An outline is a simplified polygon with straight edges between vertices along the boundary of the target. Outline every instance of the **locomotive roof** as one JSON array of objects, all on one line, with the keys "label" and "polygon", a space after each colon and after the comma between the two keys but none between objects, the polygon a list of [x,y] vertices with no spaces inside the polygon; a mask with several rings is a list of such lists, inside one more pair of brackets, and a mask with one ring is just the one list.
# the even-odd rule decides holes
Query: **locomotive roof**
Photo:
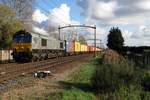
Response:
[{"label": "locomotive roof", "polygon": [[29,34],[31,33],[24,31],[26,30],[21,30],[17,31],[14,35],[23,34]]},{"label": "locomotive roof", "polygon": [[38,33],[32,32],[28,32],[24,30],[19,30],[21,31],[17,31],[14,35],[23,34],[30,34],[31,36],[35,35],[33,36],[40,36],[42,38],[53,40],[54,40],[61,41],[55,38],[50,36],[51,35],[46,35]]},{"label": "locomotive roof", "polygon": [[50,36],[51,35],[46,35],[38,33],[32,32],[31,33],[32,37],[33,35],[36,36],[34,35],[39,36],[42,38],[48,39],[51,40],[62,41],[60,40],[55,38]]}]

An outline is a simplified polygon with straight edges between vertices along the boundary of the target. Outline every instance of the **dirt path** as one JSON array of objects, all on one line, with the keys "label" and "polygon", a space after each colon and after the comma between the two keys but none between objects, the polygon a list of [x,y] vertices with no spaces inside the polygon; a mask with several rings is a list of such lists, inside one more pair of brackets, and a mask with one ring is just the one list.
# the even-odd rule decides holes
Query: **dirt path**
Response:
[{"label": "dirt path", "polygon": [[70,79],[72,74],[80,69],[78,68],[82,66],[80,65],[87,61],[91,58],[91,56],[89,57],[83,58],[73,62],[59,66],[56,66],[55,70],[52,71],[53,74],[52,75],[45,78],[36,78],[32,77],[29,79],[27,80],[29,81],[21,85],[14,89],[12,89],[2,94],[1,99],[4,100],[36,100],[34,99],[39,100],[44,99],[47,95],[53,92],[59,91],[61,90],[61,86],[57,83],[60,81],[65,81]]}]

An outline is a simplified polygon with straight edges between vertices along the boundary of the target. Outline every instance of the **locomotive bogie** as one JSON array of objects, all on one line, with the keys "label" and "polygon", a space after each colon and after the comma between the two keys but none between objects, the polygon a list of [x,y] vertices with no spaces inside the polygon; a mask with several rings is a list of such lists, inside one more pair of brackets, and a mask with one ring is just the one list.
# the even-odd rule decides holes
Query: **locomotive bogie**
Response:
[{"label": "locomotive bogie", "polygon": [[34,49],[32,53],[32,59],[35,61],[39,60],[43,60],[51,58],[59,57],[63,55],[64,55],[64,50],[57,50],[43,49]]}]

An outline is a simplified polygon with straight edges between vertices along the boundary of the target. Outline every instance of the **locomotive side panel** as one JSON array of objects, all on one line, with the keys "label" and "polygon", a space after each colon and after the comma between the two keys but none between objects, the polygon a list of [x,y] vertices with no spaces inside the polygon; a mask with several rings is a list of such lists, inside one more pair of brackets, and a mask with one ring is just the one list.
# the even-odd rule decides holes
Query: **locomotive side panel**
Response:
[{"label": "locomotive side panel", "polygon": [[32,34],[32,44],[31,42],[32,46],[32,49],[41,49],[41,39],[39,35],[37,34],[30,33]]},{"label": "locomotive side panel", "polygon": [[39,34],[32,33],[33,39],[32,45],[33,45],[32,51],[33,57],[33,59],[44,59],[56,57],[65,55],[64,54],[64,51],[63,42],[54,38],[47,36]]}]

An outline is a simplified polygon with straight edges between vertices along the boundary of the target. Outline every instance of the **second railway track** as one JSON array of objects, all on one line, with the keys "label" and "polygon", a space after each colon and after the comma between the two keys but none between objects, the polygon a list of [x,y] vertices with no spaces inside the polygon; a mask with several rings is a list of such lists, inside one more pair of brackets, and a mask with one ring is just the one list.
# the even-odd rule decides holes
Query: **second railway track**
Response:
[{"label": "second railway track", "polygon": [[6,67],[5,70],[0,70],[5,72],[3,73],[5,74],[0,75],[0,84],[6,83],[7,81],[12,80],[22,75],[23,74],[27,74],[35,72],[41,70],[39,71],[44,70],[50,69],[49,70],[52,68],[54,68],[54,67],[62,64],[71,62],[75,60],[80,60],[82,57],[89,56],[89,54],[85,54],[85,55],[72,56],[68,57],[64,57],[53,59],[43,61],[30,63],[21,64],[17,64],[16,66],[14,65],[8,68],[11,68],[6,70]]}]

